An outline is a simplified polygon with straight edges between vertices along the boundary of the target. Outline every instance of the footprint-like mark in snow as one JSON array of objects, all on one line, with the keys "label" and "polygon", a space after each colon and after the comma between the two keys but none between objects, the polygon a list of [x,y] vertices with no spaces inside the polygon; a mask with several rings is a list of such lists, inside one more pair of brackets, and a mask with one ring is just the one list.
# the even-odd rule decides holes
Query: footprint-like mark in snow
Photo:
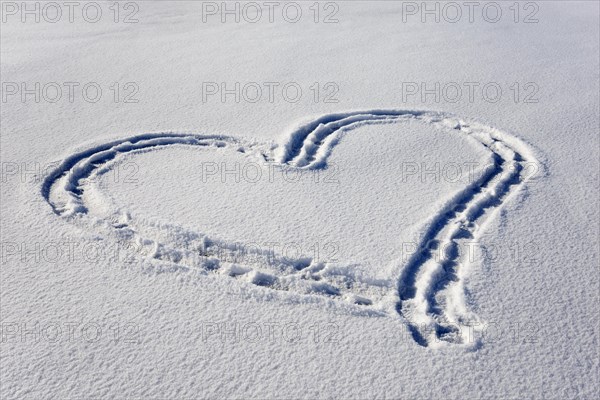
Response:
[{"label": "footprint-like mark in snow", "polygon": [[[484,225],[503,204],[524,185],[529,178],[525,172],[526,164],[538,162],[529,147],[515,136],[473,121],[465,121],[445,113],[426,111],[392,110],[368,110],[324,115],[293,130],[282,146],[271,146],[229,136],[164,133],[144,134],[113,141],[74,154],[66,158],[43,182],[42,194],[57,215],[109,232],[120,240],[134,245],[144,255],[175,267],[220,274],[268,288],[310,295],[319,295],[350,302],[379,314],[399,315],[407,325],[416,342],[424,346],[442,343],[466,343],[465,330],[459,328],[477,318],[467,308],[464,283],[469,269],[469,260],[458,250],[463,240],[476,240]],[[208,148],[228,148],[286,168],[317,169],[326,168],[328,157],[343,134],[366,124],[394,123],[405,119],[415,119],[425,123],[463,133],[467,139],[478,143],[491,153],[494,164],[483,175],[463,189],[429,220],[417,251],[405,262],[398,266],[399,275],[385,280],[372,280],[352,275],[351,268],[341,269],[309,259],[291,259],[265,251],[213,239],[201,233],[185,231],[180,227],[137,220],[128,213],[118,210],[106,218],[90,217],[90,208],[96,204],[86,204],[85,190],[94,190],[89,179],[109,169],[111,162],[127,154],[177,145],[198,146]],[[236,263],[236,258],[247,260],[250,252],[260,261]],[[447,250],[441,260],[434,255],[434,250],[441,247]],[[214,257],[215,250],[228,257]]]}]

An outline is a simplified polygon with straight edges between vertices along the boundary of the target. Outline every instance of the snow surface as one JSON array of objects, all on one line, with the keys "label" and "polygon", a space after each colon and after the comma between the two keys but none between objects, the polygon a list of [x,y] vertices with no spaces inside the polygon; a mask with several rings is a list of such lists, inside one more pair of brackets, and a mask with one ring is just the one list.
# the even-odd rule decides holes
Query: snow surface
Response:
[{"label": "snow surface", "polygon": [[[599,8],[597,2],[539,2],[538,23],[489,22],[422,23],[418,17],[402,21],[402,2],[339,2],[338,24],[299,22],[221,23],[217,17],[202,23],[202,2],[139,2],[138,24],[113,23],[108,17],[93,25],[84,21],[33,24],[9,19],[1,25],[1,82],[96,82],[105,90],[99,103],[4,100],[1,104],[2,228],[0,389],[3,398],[594,398],[600,394],[599,313]],[[297,82],[305,91],[300,101],[203,101],[202,82]],[[501,101],[438,101],[402,96],[401,82],[496,82],[505,90]],[[514,102],[510,85],[534,82],[539,88],[537,103]],[[136,82],[138,103],[113,102],[112,83]],[[337,103],[314,102],[310,85],[337,82]],[[442,167],[464,166],[460,179],[419,174],[437,163]],[[242,180],[222,173],[225,168],[243,170]],[[464,175],[465,165],[474,165],[473,176]]]}]

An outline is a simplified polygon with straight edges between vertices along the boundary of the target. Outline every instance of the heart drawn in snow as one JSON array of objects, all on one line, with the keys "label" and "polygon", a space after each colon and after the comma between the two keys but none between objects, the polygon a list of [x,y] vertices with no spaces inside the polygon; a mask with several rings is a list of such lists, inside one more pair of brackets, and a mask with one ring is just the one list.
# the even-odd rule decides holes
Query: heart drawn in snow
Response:
[{"label": "heart drawn in snow", "polygon": [[[104,232],[133,245],[150,259],[187,269],[222,275],[271,289],[309,295],[321,296],[349,303],[376,313],[399,317],[404,321],[415,341],[422,346],[447,343],[466,343],[465,330],[460,327],[475,318],[466,306],[465,281],[471,262],[458,249],[462,241],[476,239],[484,225],[507,200],[521,189],[529,179],[527,171],[528,165],[537,165],[537,160],[527,145],[513,135],[474,121],[466,121],[441,112],[377,109],[324,115],[291,131],[282,145],[272,146],[230,136],[169,133],[150,133],[111,141],[68,156],[45,179],[42,186],[42,195],[57,215]],[[109,209],[107,218],[92,217],[94,207],[102,207],[95,201],[89,201],[86,191],[94,191],[93,178],[107,171],[120,158],[175,145],[207,149],[228,149],[246,154],[271,165],[300,170],[319,170],[327,168],[330,155],[343,135],[364,125],[396,123],[411,120],[456,132],[491,154],[492,165],[454,196],[434,215],[427,219],[428,224],[420,239],[420,244],[389,279],[369,279],[350,273],[346,269],[306,257],[295,259],[268,251],[223,241],[198,232],[190,232],[178,226],[152,223],[133,217],[126,211]],[[441,247],[445,249],[441,258],[434,255],[434,250]],[[250,253],[255,253],[252,262],[244,262]]]}]

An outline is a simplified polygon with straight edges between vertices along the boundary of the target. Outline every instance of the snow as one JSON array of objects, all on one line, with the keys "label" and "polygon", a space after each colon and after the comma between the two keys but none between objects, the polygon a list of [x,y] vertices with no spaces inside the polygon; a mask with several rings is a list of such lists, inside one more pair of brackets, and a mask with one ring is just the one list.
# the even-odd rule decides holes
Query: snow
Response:
[{"label": "snow", "polygon": [[[600,391],[599,316],[599,8],[596,2],[562,3],[554,2],[520,3],[519,23],[513,22],[512,2],[500,3],[505,16],[495,24],[482,19],[435,23],[410,14],[413,2],[320,2],[320,23],[314,23],[310,1],[298,3],[306,16],[294,24],[275,14],[275,22],[224,22],[206,10],[219,2],[135,2],[137,23],[122,23],[131,10],[122,2],[117,24],[108,3],[102,3],[104,18],[93,24],[75,14],[75,21],[24,23],[3,2],[1,80],[2,236],[0,390],[5,398],[487,398],[596,398]],[[36,102],[32,93],[22,98],[21,82],[34,89],[36,83],[62,86],[62,97],[51,103],[53,86]],[[81,88],[90,83],[103,90],[98,102],[87,101]],[[450,91],[423,95],[436,85],[462,89],[462,97],[455,102]],[[303,90],[298,102],[287,101],[286,83]],[[492,84],[503,92],[495,103],[480,88]],[[538,7],[536,23],[521,23],[533,6]],[[71,102],[64,82],[77,82]],[[221,91],[234,88],[240,83],[239,99]],[[338,23],[322,22],[334,10]],[[465,83],[477,83],[471,100]],[[257,86],[263,97],[252,101]]]}]

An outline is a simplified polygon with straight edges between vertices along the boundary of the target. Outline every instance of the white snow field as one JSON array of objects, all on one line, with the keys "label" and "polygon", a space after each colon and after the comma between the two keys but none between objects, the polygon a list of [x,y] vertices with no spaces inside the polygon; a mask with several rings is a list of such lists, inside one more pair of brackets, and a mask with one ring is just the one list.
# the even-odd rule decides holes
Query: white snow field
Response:
[{"label": "white snow field", "polygon": [[3,398],[284,399],[458,399],[471,398],[594,399],[600,397],[600,269],[599,262],[600,8],[598,2],[394,2],[341,1],[253,2],[149,1],[97,2],[1,2],[1,144],[0,393]]}]

